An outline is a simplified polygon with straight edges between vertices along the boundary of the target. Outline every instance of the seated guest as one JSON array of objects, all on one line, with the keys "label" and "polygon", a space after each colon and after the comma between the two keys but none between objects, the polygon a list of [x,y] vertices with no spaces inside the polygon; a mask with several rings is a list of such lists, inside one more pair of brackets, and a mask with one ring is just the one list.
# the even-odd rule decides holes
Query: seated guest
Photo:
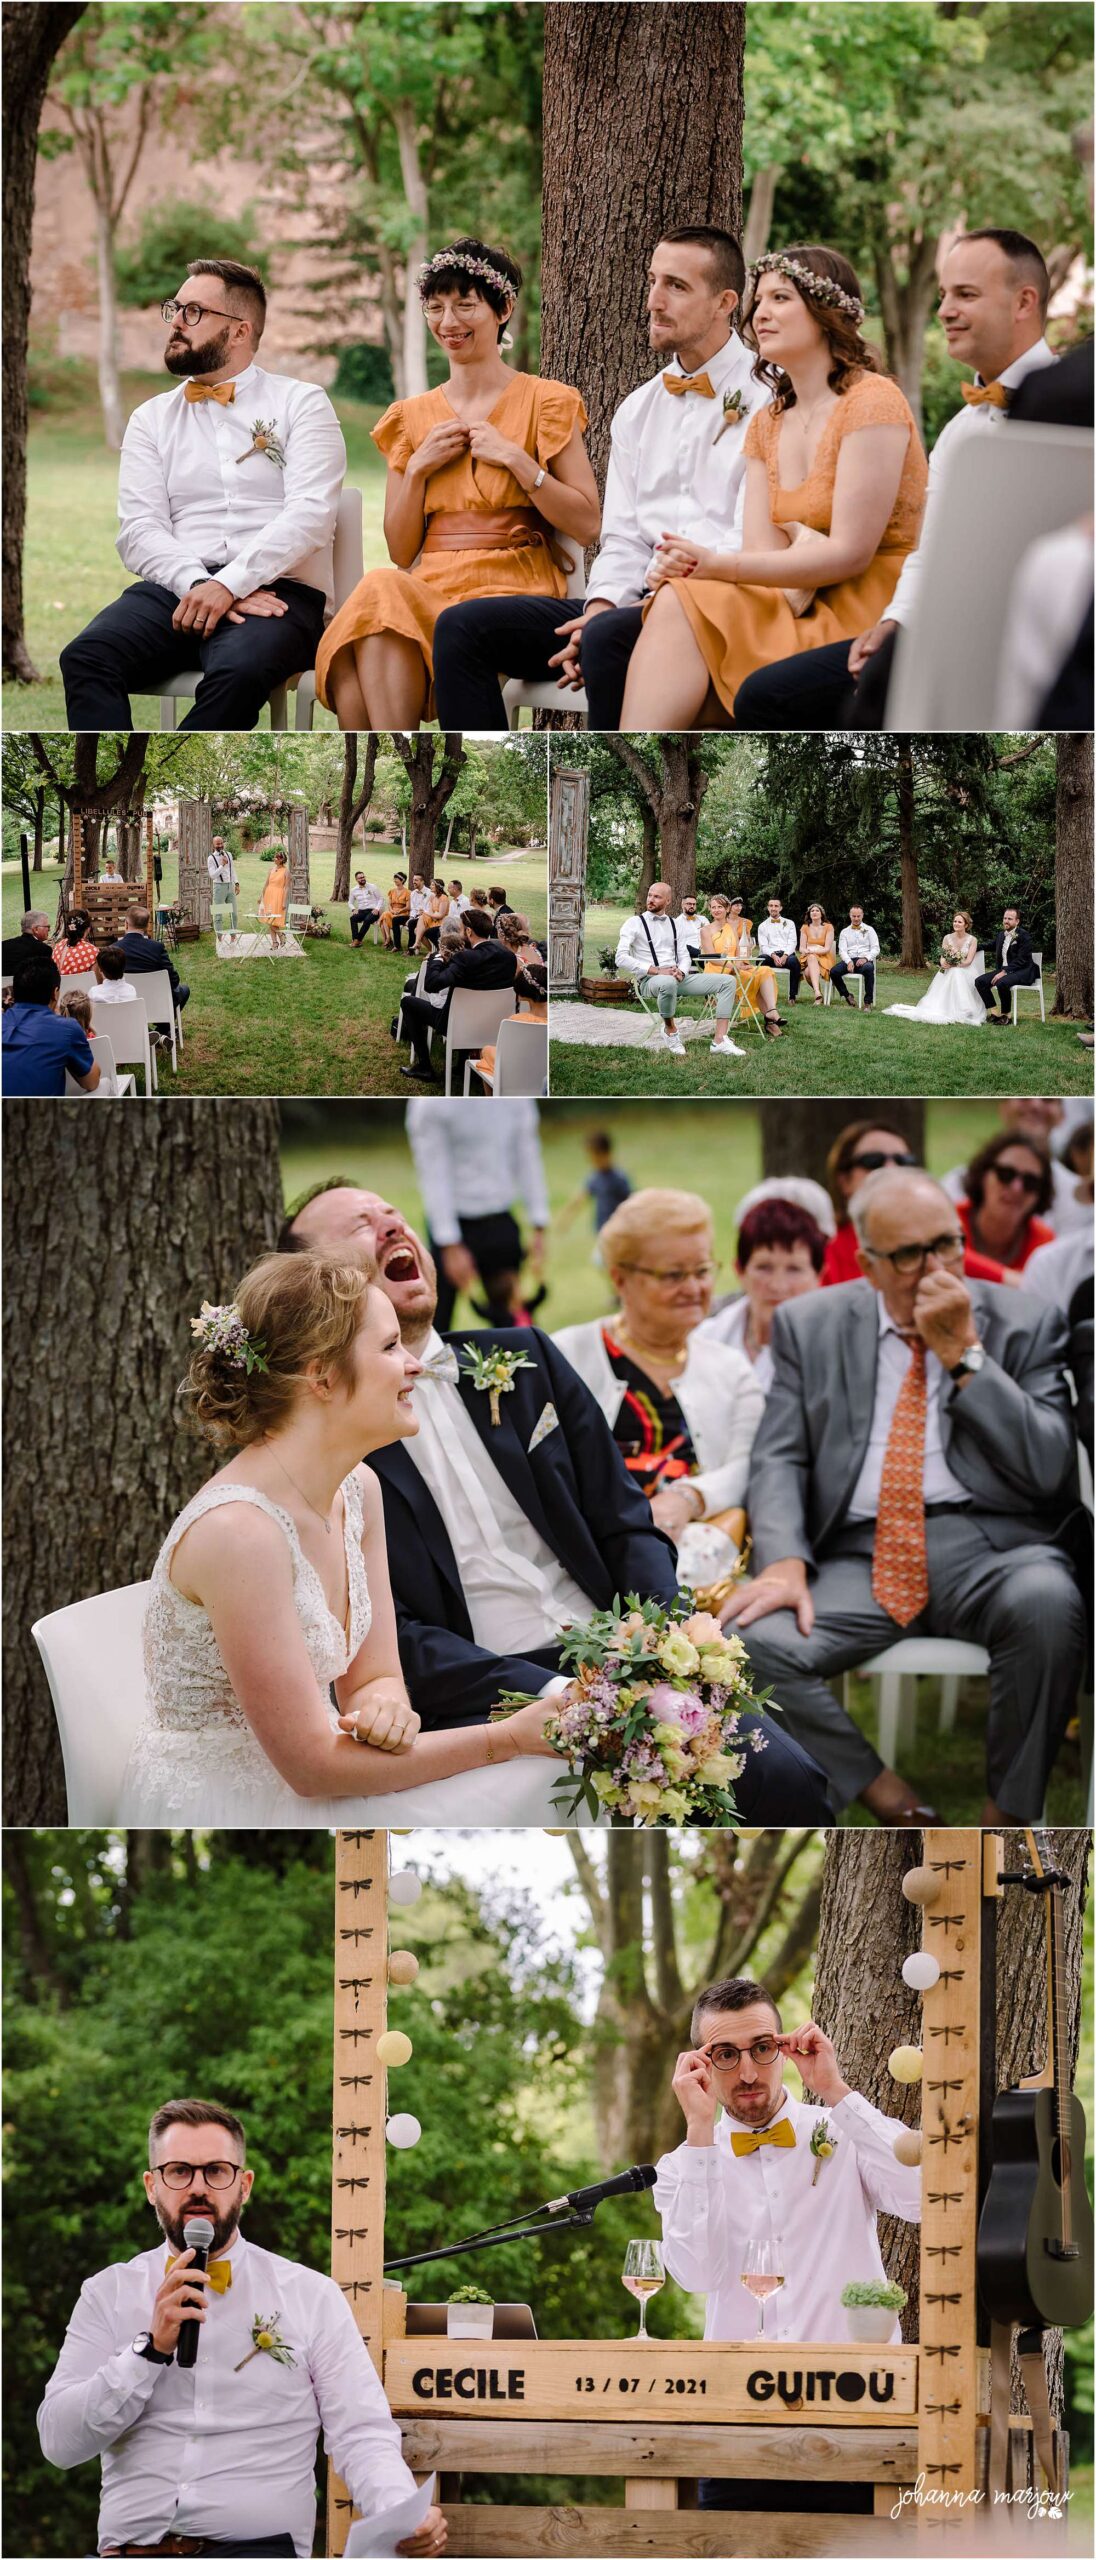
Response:
[{"label": "seated guest", "polygon": [[515,992],[520,1001],[541,1002],[540,983],[534,984],[534,974],[539,971],[546,987],[546,950],[533,939],[528,918],[509,910],[498,926],[496,938],[514,953],[517,964]]},{"label": "seated guest", "polygon": [[823,1004],[822,984],[831,974],[836,956],[833,924],[827,919],[823,906],[813,901],[808,907],[800,937],[799,954],[802,971],[811,986],[815,1005]]},{"label": "seated guest", "polygon": [[838,957],[831,964],[830,975],[831,983],[849,1007],[854,1004],[845,982],[847,975],[861,976],[864,986],[864,1010],[874,1006],[876,965],[880,951],[878,936],[873,928],[865,924],[863,907],[853,905],[850,909],[850,921],[838,938]]},{"label": "seated guest", "polygon": [[94,969],[96,961],[96,946],[89,934],[89,918],[85,912],[73,911],[60,938],[53,947],[53,956],[61,976],[83,974]]},{"label": "seated guest", "polygon": [[[528,1026],[546,1026],[548,1022],[548,984],[546,963],[539,959],[520,968],[515,984],[515,996],[521,1000],[513,1015],[506,1017],[506,1021],[524,1028]],[[485,1046],[473,1062],[473,1072],[487,1082],[494,1076],[497,1057],[497,1040]],[[522,1301],[523,1311],[527,1314],[531,1305],[539,1305],[547,1293],[543,1286],[533,1301]]]},{"label": "seated guest", "polygon": [[723,1343],[744,1354],[751,1364],[756,1382],[767,1397],[774,1379],[770,1340],[774,1314],[783,1303],[819,1288],[826,1241],[815,1219],[791,1200],[774,1196],[750,1208],[738,1227],[736,1263],[744,1294],[730,1301],[702,1321],[699,1337]]},{"label": "seated guest", "polygon": [[493,925],[493,912],[489,907],[486,889],[475,885],[471,891],[469,901],[470,906],[477,909],[488,916],[489,920]]},{"label": "seated guest", "polygon": [[[634,979],[641,997],[655,1001],[661,1024],[660,1051],[684,1058],[685,1048],[676,1027],[676,1014],[681,992],[710,994],[711,986],[702,969],[691,969],[687,947],[674,919],[672,891],[667,883],[659,881],[651,885],[643,912],[626,917],[619,934],[616,955],[617,969]],[[730,977],[716,988],[716,1037],[711,1044],[713,1053],[728,1056],[743,1054],[728,1038],[726,1025],[736,1003],[737,986]]]},{"label": "seated guest", "polygon": [[1013,987],[1038,984],[1040,970],[1035,958],[1030,933],[1021,925],[1019,908],[1012,904],[1004,911],[1001,930],[995,938],[994,969],[976,977],[974,984],[986,1008],[987,1023],[997,1025],[1011,1019]]},{"label": "seated guest", "polygon": [[[437,1031],[444,1040],[454,990],[460,985],[482,990],[512,986],[518,971],[515,955],[494,937],[489,919],[470,907],[462,926],[463,943],[449,960],[435,954],[425,964],[423,994],[404,995],[401,1008],[404,1027],[412,1042],[412,1061],[399,1072],[405,1077],[435,1081],[439,1078],[430,1063],[426,1043],[430,1031]],[[429,998],[440,993],[443,1001],[435,1010]]]},{"label": "seated guest", "polygon": [[[918,1160],[901,1131],[891,1123],[865,1119],[846,1124],[827,1156],[826,1179],[837,1220],[837,1230],[827,1243],[821,1274],[822,1287],[838,1285],[860,1278],[859,1243],[852,1218],[852,1202],[869,1175],[884,1169],[916,1169]],[[1018,1285],[1018,1275],[1008,1273],[1000,1261],[967,1247],[963,1260],[965,1278]]]},{"label": "seated guest", "polygon": [[[1010,395],[1040,368],[1055,366],[1054,354],[1043,333],[1051,282],[1038,246],[1017,231],[989,228],[962,235],[941,257],[939,316],[951,357],[975,369],[975,383],[962,385],[962,407],[947,421],[936,440],[928,466],[926,507],[930,507],[962,439],[999,431],[1008,414]],[[818,653],[789,655],[749,676],[735,701],[735,724],[750,728],[823,729],[848,725],[882,727],[896,634],[915,620],[923,563],[922,551],[912,547],[881,615],[862,627],[850,648],[842,637]],[[922,543],[924,518],[913,540]]]},{"label": "seated guest", "polygon": [[749,1454],[763,1409],[763,1391],[742,1352],[705,1333],[716,1269],[712,1217],[704,1198],[685,1191],[646,1189],[634,1193],[609,1218],[599,1234],[599,1258],[619,1302],[614,1316],[557,1331],[555,1341],[597,1398],[634,1484],[648,1497],[656,1523],[676,1541],[687,1524],[745,1504]]},{"label": "seated guest", "polygon": [[371,436],[389,465],[384,530],[392,567],[368,571],[335,617],[317,657],[317,694],[346,730],[413,730],[433,715],[433,632],[440,610],[466,596],[507,595],[565,598],[569,568],[582,546],[596,538],[600,518],[596,486],[582,437],[587,415],[577,390],[507,367],[500,351],[522,282],[521,269],[506,251],[465,236],[439,252],[418,270],[418,287],[427,329],[448,362],[446,383],[388,407]]},{"label": "seated guest", "polygon": [[780,898],[767,900],[765,919],[760,926],[757,939],[759,953],[772,963],[787,968],[789,977],[789,1002],[794,1004],[797,1000],[802,974],[797,948],[797,929],[793,920],[784,916]]},{"label": "seated guest", "polygon": [[170,955],[163,944],[149,936],[150,915],[147,908],[138,905],[131,910],[129,927],[119,940],[118,946],[124,957],[125,972],[129,975],[138,975],[155,971],[166,971],[170,981],[175,1012],[179,1015],[189,1000],[190,988],[180,980]]},{"label": "seated guest", "polygon": [[447,885],[447,891],[452,910],[462,917],[470,902],[464,891],[460,879],[453,879]]},{"label": "seated guest", "polygon": [[118,1092],[117,1079],[103,1066],[102,1031],[97,1032],[92,1019],[92,999],[87,990],[69,987],[60,995],[58,1006],[59,1017],[73,1021],[85,1033],[100,1068],[99,1095]]},{"label": "seated guest", "polygon": [[888,1168],[867,1180],[852,1204],[864,1280],[782,1307],[772,1324],[774,1383],[754,1449],[748,1496],[757,1578],[732,1594],[726,1614],[744,1638],[755,1676],[779,1698],[791,1732],[822,1762],[839,1805],[859,1798],[883,1824],[919,1825],[932,1818],[855,1727],[828,1684],[905,1634],[934,1634],[982,1644],[990,1654],[985,1823],[1038,1820],[1061,1733],[1073,1712],[1085,1651],[1084,1610],[1065,1547],[1078,1515],[1076,1450],[1067,1377],[1068,1331],[1056,1311],[962,1276],[963,1238],[953,1203],[925,1173]]},{"label": "seated guest", "polygon": [[499,674],[542,682],[557,674],[561,712],[567,709],[567,690],[585,686],[590,730],[618,730],[629,658],[639,636],[650,563],[667,528],[729,549],[739,542],[746,420],[769,395],[751,380],[750,356],[735,327],[746,278],[741,249],[731,233],[703,223],[669,230],[654,246],[647,274],[648,339],[661,369],[628,394],[613,418],[601,540],[582,606],[559,611],[546,599],[498,597],[454,606],[441,616],[435,640],[439,715],[443,726],[472,732],[508,728]]},{"label": "seated guest", "polygon": [[431,884],[417,923],[413,948],[416,954],[421,954],[424,949],[437,950],[440,927],[450,912],[450,901],[442,880],[436,879]]},{"label": "seated guest", "polygon": [[[465,947],[462,921],[451,914],[439,929],[438,956],[445,961],[450,960]],[[423,973],[423,963],[406,977],[397,1016],[391,1026],[393,1036],[397,1039],[411,1039],[410,1023],[405,1024],[403,1018],[404,999],[418,993],[420,977]],[[442,987],[423,998],[437,1014],[447,1003],[446,988]]]},{"label": "seated guest", "polygon": [[988,1141],[972,1158],[966,1169],[966,1195],[957,1202],[957,1213],[967,1243],[1017,1274],[1039,1247],[1052,1241],[1054,1232],[1045,1215],[1052,1198],[1051,1165],[1045,1150],[1036,1140],[1004,1132]]},{"label": "seated guest", "polygon": [[23,962],[43,949],[48,949],[50,929],[48,916],[40,911],[30,910],[23,916],[19,933],[4,939],[2,945],[2,974],[9,978]]},{"label": "seated guest", "polygon": [[101,1077],[86,1032],[79,1022],[62,1016],[57,1009],[62,977],[48,950],[35,943],[34,952],[23,959],[14,975],[12,997],[2,1016],[3,1092],[5,1097],[58,1097],[64,1095],[66,1070],[89,1094],[97,1089]]},{"label": "seated guest", "polygon": [[750,938],[748,923],[739,923],[742,901],[731,901],[721,893],[713,892],[710,901],[711,919],[702,925],[700,971],[707,978],[731,975],[741,992],[746,1012],[761,1016],[763,1032],[769,1036],[781,1036],[775,977],[769,967],[750,967],[748,958]]},{"label": "seated guest", "polygon": [[753,376],[772,390],[771,403],[752,417],[746,435],[747,485],[741,550],[674,534],[659,545],[648,581],[655,591],[628,673],[620,724],[626,730],[694,728],[711,686],[728,717],[743,680],[759,666],[855,634],[886,608],[918,533],[927,468],[912,411],[897,384],[882,374],[878,354],[860,334],[864,313],[857,276],[845,257],[825,246],[797,244],[756,262],[742,333],[758,353]]},{"label": "seated guest", "polygon": [[60,653],[69,728],[83,730],[129,730],[131,693],[157,693],[173,677],[199,667],[202,675],[182,728],[228,732],[252,729],[274,687],[311,666],[332,599],[332,545],[347,456],[332,402],[318,385],[263,371],[256,359],[266,320],[266,292],[257,271],[230,258],[190,264],[179,296],[161,307],[169,332],[163,362],[183,386],[138,405],[124,431],[119,482],[119,556],[137,580]]},{"label": "seated guest", "polygon": [[370,928],[380,920],[383,901],[383,894],[377,885],[369,882],[363,871],[357,871],[349,895],[349,918],[352,943],[356,946],[362,945]]},{"label": "seated guest", "polygon": [[505,888],[493,885],[487,892],[488,904],[492,915],[494,931],[498,933],[502,919],[510,915],[514,912],[510,906]]},{"label": "seated guest", "polygon": [[137,1001],[137,990],[126,976],[127,961],[125,952],[120,945],[105,945],[96,955],[95,968],[95,1003],[116,1005]]},{"label": "seated guest", "polygon": [[674,920],[689,955],[691,966],[699,966],[701,926],[705,919],[700,910],[696,897],[683,897],[680,912]]},{"label": "seated guest", "polygon": [[410,947],[411,929],[411,894],[408,888],[406,874],[401,871],[395,873],[381,912],[380,925],[382,941],[385,948],[401,948],[401,937],[406,928]]},{"label": "seated guest", "polygon": [[[1059,1097],[1015,1097],[996,1105],[1001,1124],[1011,1135],[1031,1138],[1048,1158],[1052,1184],[1051,1201],[1043,1214],[1056,1237],[1076,1229],[1092,1234],[1092,1098],[1068,1106],[1071,1113],[1079,1111],[1084,1115],[1070,1127],[1066,1117],[1067,1107]],[[943,1176],[944,1187],[955,1201],[967,1196],[967,1166],[961,1163]]]}]

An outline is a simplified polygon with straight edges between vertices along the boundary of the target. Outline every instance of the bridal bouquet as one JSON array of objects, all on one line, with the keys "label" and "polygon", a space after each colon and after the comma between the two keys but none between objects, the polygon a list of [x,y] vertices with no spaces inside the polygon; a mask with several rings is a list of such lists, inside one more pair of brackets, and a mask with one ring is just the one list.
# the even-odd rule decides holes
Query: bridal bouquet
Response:
[{"label": "bridal bouquet", "polygon": [[569,1816],[584,1802],[591,1814],[606,1813],[613,1824],[673,1828],[689,1822],[729,1827],[738,1820],[732,1786],[745,1766],[747,1750],[763,1750],[766,1739],[757,1730],[739,1738],[739,1716],[761,1703],[751,1690],[745,1646],[737,1636],[724,1634],[717,1618],[679,1598],[669,1609],[631,1596],[563,1635],[560,1667],[571,1674],[572,1685],[545,1735],[570,1767],[553,1800]]}]

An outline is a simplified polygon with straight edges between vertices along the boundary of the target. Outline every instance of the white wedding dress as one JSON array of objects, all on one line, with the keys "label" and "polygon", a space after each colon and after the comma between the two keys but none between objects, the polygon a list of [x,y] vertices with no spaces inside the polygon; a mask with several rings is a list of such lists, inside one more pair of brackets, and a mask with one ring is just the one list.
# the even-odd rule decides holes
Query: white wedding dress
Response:
[{"label": "white wedding dress", "polygon": [[208,1616],[170,1580],[170,1560],[184,1532],[202,1515],[233,1503],[251,1503],[273,1519],[286,1537],[292,1556],[295,1606],[321,1702],[335,1731],[337,1714],[327,1691],[330,1683],[344,1674],[368,1633],[372,1612],[361,1542],[363,1519],[360,1486],[353,1474],[341,1485],[350,1609],[347,1629],[334,1618],[290,1515],[257,1489],[236,1483],[210,1486],[196,1496],[176,1518],[154,1566],[144,1631],[147,1712],[133,1743],[123,1783],[118,1822],[135,1827],[335,1828],[397,1825],[536,1826],[560,1821],[550,1797],[563,1772],[558,1760],[530,1756],[376,1797],[302,1798],[277,1774],[234,1696]]},{"label": "white wedding dress", "polygon": [[986,1011],[974,985],[973,962],[978,955],[975,945],[969,962],[937,971],[926,995],[915,1006],[896,1004],[884,1008],[887,1014],[929,1024],[957,1024],[978,1027],[985,1023]]}]

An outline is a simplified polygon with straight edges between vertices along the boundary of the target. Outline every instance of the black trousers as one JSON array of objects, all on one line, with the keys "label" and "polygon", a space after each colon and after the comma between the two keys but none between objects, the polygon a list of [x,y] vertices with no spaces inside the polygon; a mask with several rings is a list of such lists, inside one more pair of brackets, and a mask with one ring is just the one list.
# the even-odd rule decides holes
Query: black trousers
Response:
[{"label": "black trousers", "polygon": [[834,962],[831,972],[831,980],[846,1003],[851,1005],[855,1002],[847,992],[844,983],[846,976],[862,976],[865,987],[864,1004],[869,1007],[874,1004],[875,984],[875,964],[870,961],[854,965],[839,959]]},{"label": "black trousers", "polygon": [[843,640],[799,653],[754,671],[743,683],[735,697],[733,715],[736,728],[767,730],[878,729],[885,725],[887,695],[893,660],[894,640],[892,635],[877,650],[854,683],[848,672],[850,641]]},{"label": "black trousers", "polygon": [[[489,1304],[493,1298],[493,1284],[501,1274],[517,1273],[523,1258],[522,1231],[510,1210],[459,1219],[461,1240],[472,1255]],[[430,1250],[438,1267],[438,1304],[434,1325],[440,1334],[446,1332],[450,1325],[458,1291],[447,1277],[441,1262],[441,1249],[432,1234],[428,1237]],[[511,1321],[508,1299],[500,1301],[499,1322],[506,1325]]]},{"label": "black trousers", "polygon": [[1038,984],[1038,972],[1033,968],[1021,970],[1007,970],[1003,982],[995,986],[994,979],[995,973],[991,971],[977,977],[974,983],[989,1015],[996,1011],[995,999],[999,999],[1000,1012],[1003,1017],[1008,1017],[1011,1012],[1012,989],[1016,986],[1032,986]]},{"label": "black trousers", "polygon": [[789,1002],[794,1002],[797,998],[803,975],[801,964],[795,950],[778,962],[767,962],[764,954],[759,953],[757,964],[761,966],[786,967],[789,975]]},{"label": "black trousers", "polygon": [[379,910],[362,910],[351,914],[349,921],[352,942],[356,945],[363,942],[371,927],[378,922]]},{"label": "black trousers", "polygon": [[106,607],[60,654],[68,724],[74,730],[127,730],[132,726],[130,693],[155,693],[165,680],[200,665],[202,675],[193,705],[179,725],[184,730],[223,731],[253,729],[272,689],[291,675],[312,668],[322,631],[325,599],[317,589],[284,577],[273,582],[273,590],[289,608],[281,618],[246,617],[238,624],[225,617],[209,637],[171,627],[179,599],[170,589],[143,579]]},{"label": "black trousers", "polygon": [[[438,721],[443,728],[474,731],[506,729],[507,721],[499,677],[545,682],[553,675],[549,660],[564,647],[559,627],[582,610],[577,600],[499,597],[470,601],[448,608],[439,616],[434,635],[434,671]],[[625,605],[596,616],[582,634],[581,661],[590,730],[619,730],[628,663],[642,627],[642,609]],[[559,708],[564,714],[573,708],[573,696],[564,688],[559,695]]]}]

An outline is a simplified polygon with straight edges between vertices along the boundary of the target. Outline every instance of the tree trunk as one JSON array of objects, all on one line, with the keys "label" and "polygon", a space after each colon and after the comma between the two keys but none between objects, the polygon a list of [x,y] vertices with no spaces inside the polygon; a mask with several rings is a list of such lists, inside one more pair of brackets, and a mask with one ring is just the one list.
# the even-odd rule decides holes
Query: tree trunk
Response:
[{"label": "tree trunk", "polygon": [[43,1999],[63,2007],[68,2005],[68,1988],[55,1967],[47,1936],[43,1926],[26,1842],[20,1829],[12,1829],[4,1847],[4,1870],[16,1907],[20,1954],[24,1970],[26,1995],[33,1999]]},{"label": "tree trunk", "polygon": [[[696,840],[701,806],[709,781],[692,735],[667,734],[648,740],[646,754],[638,741],[615,733],[605,735],[602,742],[625,768],[633,785],[637,785],[640,804],[651,808],[658,828],[659,877],[671,887],[676,913],[684,896],[696,894]],[[657,768],[650,761],[650,748],[658,752]]]},{"label": "tree trunk", "polygon": [[[411,738],[392,732],[392,744],[409,778],[412,796],[405,838],[407,866],[412,874],[419,872],[426,881],[434,877],[437,828],[457,783],[465,761],[460,735],[449,732],[440,738],[420,733]],[[434,761],[436,747],[440,749],[442,761],[435,774]]]},{"label": "tree trunk", "polygon": [[24,635],[23,554],[26,503],[27,361],[31,299],[30,265],[39,123],[51,66],[60,47],[84,11],[83,0],[26,0],[3,10],[3,233],[5,245],[5,314],[0,353],[3,423],[2,574],[2,657],[4,678],[25,683],[39,681]]},{"label": "tree trunk", "polygon": [[920,971],[924,965],[923,933],[915,823],[915,789],[914,744],[911,737],[903,736],[896,740],[897,764],[896,786],[898,809],[902,907],[901,964],[903,969]]},{"label": "tree trunk", "polygon": [[112,450],[121,450],[126,422],[118,364],[118,336],[114,225],[109,205],[96,201],[96,248],[98,295],[98,381],[106,443]]},{"label": "tree trunk", "polygon": [[650,253],[665,229],[706,222],[737,232],[740,224],[745,8],[732,0],[665,6],[658,0],[609,0],[597,9],[561,0],[544,13],[542,374],[582,386],[592,422],[590,449],[599,484],[603,484],[611,417],[626,393],[654,371],[645,318],[645,280]]},{"label": "tree trunk", "polygon": [[43,865],[44,837],[45,787],[38,789],[34,796],[33,825],[33,847],[32,870],[37,873],[41,872]]},{"label": "tree trunk", "polygon": [[293,805],[288,812],[289,898],[291,903],[311,903],[309,852],[309,822],[307,809]]},{"label": "tree trunk", "polygon": [[[38,1380],[39,1429],[9,1434],[4,1529],[8,1632],[4,1702],[5,1822],[29,1825],[65,1820],[63,1776],[45,1679],[30,1630],[33,1619],[88,1595],[146,1578],[171,1519],[212,1468],[208,1450],[181,1429],[173,1400],[191,1348],[190,1317],[204,1299],[227,1300],[251,1261],[273,1245],[281,1209],[278,1107],[273,1101],[235,1103],[223,1141],[209,1104],[184,1099],[143,1115],[138,1139],[129,1113],[104,1109],[73,1116],[45,1103],[12,1102],[4,1106],[9,1232],[19,1245],[9,1258],[6,1335]],[[57,1488],[80,1481],[84,1496],[75,1509]]]},{"label": "tree trunk", "polygon": [[190,919],[198,924],[202,931],[210,931],[212,919],[212,885],[208,869],[208,861],[212,848],[212,812],[209,802],[180,799],[178,813],[178,902]]},{"label": "tree trunk", "polygon": [[1057,737],[1055,900],[1056,958],[1056,992],[1053,1014],[1079,1020],[1092,1019],[1094,999],[1092,933],[1093,889],[1093,751],[1091,737],[1064,734]]},{"label": "tree trunk", "polygon": [[888,366],[905,392],[920,434],[922,425],[922,388],[926,329],[937,291],[937,255],[939,244],[937,236],[905,243],[907,280],[900,283],[892,244],[881,227],[873,244],[873,262],[884,329],[885,350]]},{"label": "tree trunk", "polygon": [[771,229],[776,188],[783,173],[779,166],[771,165],[759,169],[753,177],[742,241],[744,259],[748,266],[762,256],[767,249]]},{"label": "tree trunk", "polygon": [[359,739],[356,733],[347,733],[344,742],[344,763],[338,822],[336,865],[331,895],[331,903],[347,903],[349,896],[349,880],[354,830],[371,800],[379,741],[375,732],[365,736],[365,763],[360,790],[357,785]]},{"label": "tree trunk", "polygon": [[642,831],[642,855],[640,875],[635,898],[636,912],[642,912],[646,906],[647,895],[658,874],[658,831],[654,811],[645,800],[640,807]]},{"label": "tree trunk", "polygon": [[[845,1126],[853,1119],[870,1119],[871,1105],[860,1098],[823,1098],[804,1101],[760,1102],[763,1171],[766,1176],[797,1174],[824,1180],[825,1158]],[[884,1123],[894,1125],[923,1162],[925,1122],[924,1102],[916,1099],[888,1100],[879,1107]]]},{"label": "tree trunk", "polygon": [[429,212],[427,189],[421,165],[415,109],[409,100],[396,100],[392,112],[397,141],[404,192],[415,228],[406,248],[402,337],[402,397],[412,397],[427,391],[426,334],[415,271],[429,254],[428,232]]}]

